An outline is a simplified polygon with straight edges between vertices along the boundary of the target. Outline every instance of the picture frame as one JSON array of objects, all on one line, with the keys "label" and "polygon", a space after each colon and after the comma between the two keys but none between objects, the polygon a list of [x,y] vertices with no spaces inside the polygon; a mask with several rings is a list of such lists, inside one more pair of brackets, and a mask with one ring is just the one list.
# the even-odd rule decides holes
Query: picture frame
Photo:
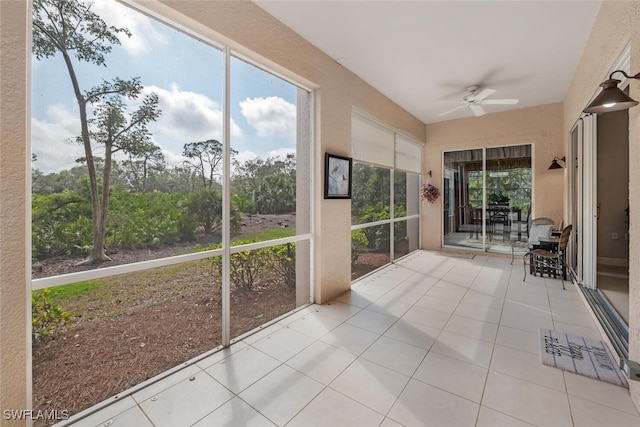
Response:
[{"label": "picture frame", "polygon": [[337,155],[328,153],[325,153],[325,172],[324,199],[351,199],[352,189],[352,158]]}]

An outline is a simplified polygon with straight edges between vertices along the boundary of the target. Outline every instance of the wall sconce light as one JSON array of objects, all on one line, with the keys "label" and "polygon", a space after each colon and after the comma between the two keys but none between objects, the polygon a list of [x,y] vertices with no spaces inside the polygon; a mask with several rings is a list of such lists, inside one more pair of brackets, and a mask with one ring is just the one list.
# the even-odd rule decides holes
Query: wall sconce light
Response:
[{"label": "wall sconce light", "polygon": [[430,176],[428,177],[432,177],[432,171],[431,170],[427,172],[429,173],[426,173]]},{"label": "wall sconce light", "polygon": [[555,157],[552,162],[553,163],[549,166],[548,170],[560,169],[564,167],[558,163],[558,160],[563,161],[561,162],[566,163],[566,156],[564,156],[561,158]]},{"label": "wall sconce light", "polygon": [[635,79],[640,79],[640,73],[633,76],[629,76],[622,70],[615,70],[610,74],[609,79],[601,83],[602,90],[598,96],[590,103],[588,107],[584,109],[584,113],[603,113],[627,109],[635,106],[639,104],[639,102],[634,100],[617,87],[621,80],[613,79],[613,75],[618,72],[622,73],[626,78]]}]

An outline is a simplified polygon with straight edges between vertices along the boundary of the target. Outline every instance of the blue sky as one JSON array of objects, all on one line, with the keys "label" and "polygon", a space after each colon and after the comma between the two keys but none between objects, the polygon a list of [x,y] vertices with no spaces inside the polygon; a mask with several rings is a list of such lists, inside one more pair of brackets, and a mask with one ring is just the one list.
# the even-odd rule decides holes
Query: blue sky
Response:
[{"label": "blue sky", "polygon": [[[149,18],[113,0],[95,0],[92,10],[100,15],[107,24],[127,28],[133,33],[131,38],[121,37],[122,46],[114,46],[112,51],[106,58],[106,67],[75,62],[81,88],[86,90],[106,79],[140,77],[146,92],[158,93],[162,113],[158,120],[150,125],[155,143],[161,147],[169,164],[180,163],[184,143],[215,139],[222,141],[223,69],[223,55],[221,51]],[[234,57],[231,63],[231,147],[239,152],[238,159],[242,161],[258,157],[266,157],[295,151],[296,101],[296,87]],[[80,132],[78,110],[68,74],[61,55],[39,61],[33,58],[32,71],[32,149],[38,159],[33,165],[46,174],[75,166],[75,159],[83,156],[83,148],[74,141]]]}]

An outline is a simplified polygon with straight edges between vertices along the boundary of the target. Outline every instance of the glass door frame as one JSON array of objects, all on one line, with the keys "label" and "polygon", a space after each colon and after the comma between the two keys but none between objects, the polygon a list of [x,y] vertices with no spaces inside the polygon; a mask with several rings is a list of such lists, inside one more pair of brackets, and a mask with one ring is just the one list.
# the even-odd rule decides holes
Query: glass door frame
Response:
[{"label": "glass door frame", "polygon": [[[506,147],[530,146],[531,168],[531,182],[530,207],[534,206],[533,205],[535,177],[533,173],[534,167],[534,145],[530,143],[523,143],[519,144],[501,145],[497,146],[473,147],[442,151],[441,158],[442,181],[441,184],[444,189],[445,178],[452,179],[445,166],[445,154],[453,152],[473,151],[480,150],[482,154],[482,198],[481,221],[481,226],[480,230],[482,235],[481,243],[481,247],[463,246],[448,244],[445,241],[445,223],[448,219],[448,212],[442,209],[441,234],[441,247],[445,248],[469,250],[480,252],[493,252],[490,245],[487,244],[488,201],[487,194],[487,150]],[[453,210],[459,210],[461,206],[454,206]],[[530,210],[527,215],[532,215]],[[454,192],[455,190],[455,182],[454,184]]]}]

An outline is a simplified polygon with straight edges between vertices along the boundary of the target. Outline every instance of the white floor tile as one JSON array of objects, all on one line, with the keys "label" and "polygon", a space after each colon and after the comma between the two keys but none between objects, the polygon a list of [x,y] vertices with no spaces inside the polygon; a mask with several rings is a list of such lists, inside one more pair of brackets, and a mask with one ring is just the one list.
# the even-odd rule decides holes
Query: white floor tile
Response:
[{"label": "white floor tile", "polygon": [[413,374],[424,358],[428,350],[423,348],[382,336],[367,349],[360,357],[408,376]]},{"label": "white floor tile", "polygon": [[538,333],[539,329],[554,329],[553,322],[552,320],[533,316],[519,315],[516,313],[511,313],[503,312],[500,323],[501,326],[506,326],[511,328],[529,332]]},{"label": "white floor tile", "polygon": [[396,289],[401,290],[406,292],[410,292],[418,294],[423,295],[435,285],[437,281],[437,279],[424,276],[419,274],[415,274],[414,276],[410,277],[396,286]]},{"label": "white floor tile", "polygon": [[454,314],[450,319],[443,330],[449,332],[489,342],[494,342],[495,340],[499,324],[480,321],[473,319],[456,315]]},{"label": "white floor tile", "polygon": [[579,299],[553,298],[550,299],[550,304],[552,312],[557,313],[569,311],[573,311],[577,312],[586,313],[587,309],[584,303]]},{"label": "white floor tile", "polygon": [[383,333],[394,323],[398,320],[398,317],[392,316],[390,315],[367,310],[363,310],[358,313],[346,321],[345,323],[379,334]]},{"label": "white floor tile", "polygon": [[549,305],[548,296],[546,293],[546,288],[542,287],[537,289],[516,289],[510,286],[507,292],[506,297],[507,300],[516,301],[524,303],[529,303],[539,305]]},{"label": "white floor tile", "polygon": [[557,331],[566,333],[580,337],[584,337],[589,338],[595,340],[601,340],[602,338],[600,332],[592,321],[589,325],[582,326],[558,321],[553,322],[554,327],[553,329]]},{"label": "white floor tile", "polygon": [[238,426],[249,427],[275,427],[276,425],[270,421],[238,397],[235,397],[199,421],[193,427],[234,427]]},{"label": "white floor tile", "polygon": [[205,373],[201,372],[179,383],[149,399],[139,404],[154,425],[160,427],[164,426],[173,427],[180,425],[190,426],[234,397],[232,393],[215,380]]},{"label": "white floor tile", "polygon": [[586,325],[593,325],[593,319],[589,313],[585,311],[583,312],[567,311],[562,312],[556,312],[552,313],[552,317],[555,323],[557,321],[570,324],[583,326]]},{"label": "white floor tile", "polygon": [[639,414],[630,397],[628,389],[602,381],[565,371],[563,370],[568,394],[574,396],[636,416],[640,415]]},{"label": "white floor tile", "polygon": [[389,301],[393,301],[411,305],[415,304],[418,299],[422,296],[419,294],[405,291],[394,288],[379,298],[378,300]]},{"label": "white floor tile", "polygon": [[485,384],[488,369],[480,366],[455,359],[432,352],[430,352],[426,357],[417,370],[413,377],[415,379],[477,403],[480,403]]},{"label": "white floor tile", "polygon": [[481,406],[476,427],[534,427],[533,425],[517,419],[483,406]]},{"label": "white floor tile", "polygon": [[487,308],[501,310],[504,304],[504,299],[497,297],[478,292],[473,290],[469,290],[462,299],[461,303],[475,305]]},{"label": "white floor tile", "polygon": [[100,425],[102,425],[107,422],[111,422],[120,415],[125,413],[133,408],[137,408],[136,402],[132,397],[128,396],[111,404],[100,410],[72,424],[75,427],[94,427]]},{"label": "white floor tile", "polygon": [[324,342],[320,341],[314,343],[287,361],[287,365],[324,384],[328,384],[332,381],[348,366],[355,360],[356,356]]},{"label": "white floor tile", "polygon": [[358,292],[353,290],[351,290],[342,294],[335,299],[335,301],[361,308],[363,308],[367,306],[376,299],[376,298]]},{"label": "white floor tile", "polygon": [[352,305],[342,303],[338,301],[332,301],[325,304],[319,305],[314,304],[309,308],[311,312],[316,312],[324,316],[343,322],[354,315],[362,309]]},{"label": "white floor tile", "polygon": [[[196,363],[199,368],[205,369],[214,364],[238,351],[247,347],[246,339],[245,340],[232,344],[230,347],[222,349],[202,360]],[[176,374],[179,378],[180,373]]]},{"label": "white floor tile", "polygon": [[274,358],[282,362],[284,362],[311,344],[315,339],[287,327],[284,327],[267,336],[251,345],[254,347]]},{"label": "white floor tile", "polygon": [[429,350],[441,332],[441,330],[433,328],[417,323],[407,321],[403,318],[401,318],[390,328],[385,332],[384,336],[416,346]]},{"label": "white floor tile", "polygon": [[625,412],[618,411],[609,407],[605,406],[574,396],[569,396],[571,408],[574,419],[574,425],[584,427],[598,427],[605,426],[628,427],[636,427],[640,425],[640,416],[631,415]]},{"label": "white floor tile", "polygon": [[387,416],[403,425],[412,426],[454,427],[469,426],[474,426],[480,405],[415,380],[411,380]]},{"label": "white floor tile", "polygon": [[552,319],[552,314],[548,304],[537,304],[507,299],[505,302],[503,309],[503,314],[510,317],[517,316],[535,317],[550,320]]},{"label": "white floor tile", "polygon": [[152,397],[178,383],[201,372],[203,370],[196,364],[194,364],[178,371],[173,374],[154,383],[133,394],[132,397],[139,403]]},{"label": "white floor tile", "polygon": [[459,302],[463,297],[467,291],[467,289],[459,285],[441,281],[439,281],[435,286],[426,293],[427,296],[430,296],[443,299],[450,299]]},{"label": "white floor tile", "polygon": [[500,309],[490,308],[463,302],[461,302],[457,308],[454,313],[456,315],[481,321],[490,323],[499,324],[502,312]]},{"label": "white floor tile", "polygon": [[349,398],[329,388],[327,388],[299,413],[286,427],[321,427],[334,426],[365,427],[378,426],[382,421],[384,417],[380,414]]},{"label": "white floor tile", "polygon": [[338,320],[315,313],[309,313],[296,320],[288,325],[289,328],[312,338],[317,339],[321,337],[331,330],[340,325],[342,322]]},{"label": "white floor tile", "polygon": [[450,299],[440,298],[429,295],[425,295],[416,302],[415,306],[431,310],[435,310],[440,311],[451,314],[455,311],[460,303],[457,299]]},{"label": "white floor tile", "polygon": [[238,393],[282,364],[277,360],[252,347],[248,347],[219,362],[206,369],[206,372],[226,387],[235,393]]},{"label": "white floor tile", "polygon": [[380,426],[381,427],[404,427],[404,426],[386,417]]},{"label": "white floor tile", "polygon": [[364,309],[380,313],[389,315],[395,317],[400,317],[406,313],[412,306],[412,304],[408,304],[403,302],[381,298],[375,301]]},{"label": "white floor tile", "polygon": [[436,329],[443,329],[451,315],[450,313],[438,311],[430,309],[415,306],[408,310],[406,314],[401,318],[406,321],[421,324]]},{"label": "white floor tile", "polygon": [[111,427],[127,427],[131,426],[142,427],[152,427],[154,426],[141,409],[137,406],[132,408],[131,408],[107,421],[99,424],[101,426],[108,425]]},{"label": "white floor tile", "polygon": [[496,343],[504,346],[513,348],[538,355],[540,351],[539,335],[538,331],[534,332],[529,332],[516,329],[501,325],[498,330],[496,339]]},{"label": "white floor tile", "polygon": [[504,298],[508,288],[508,284],[503,282],[498,282],[490,280],[477,280],[470,286],[470,291],[474,291],[480,293],[490,296],[502,299]]},{"label": "white floor tile", "polygon": [[343,324],[331,331],[320,339],[320,341],[327,343],[357,356],[363,352],[376,340],[380,337],[380,335],[346,323]]},{"label": "white floor tile", "polygon": [[360,403],[382,414],[386,414],[402,391],[409,380],[409,377],[374,363],[361,359],[359,359],[354,362],[330,384],[331,388]]},{"label": "white floor tile", "polygon": [[475,364],[483,367],[488,368],[489,366],[493,349],[493,344],[486,341],[479,340],[443,331],[438,338],[432,347],[431,351],[463,361]]},{"label": "white floor tile", "polygon": [[510,416],[537,426],[572,426],[572,421],[567,394],[490,370],[483,398],[482,405],[503,413]]},{"label": "white floor tile", "polygon": [[239,397],[277,425],[284,425],[290,420],[318,394],[322,391],[324,385],[297,371],[285,365],[282,365],[243,391]]},{"label": "white floor tile", "polygon": [[504,374],[547,387],[552,388],[561,392],[565,392],[565,384],[562,370],[542,364],[539,355],[499,345],[496,345],[492,357],[490,369]]}]

